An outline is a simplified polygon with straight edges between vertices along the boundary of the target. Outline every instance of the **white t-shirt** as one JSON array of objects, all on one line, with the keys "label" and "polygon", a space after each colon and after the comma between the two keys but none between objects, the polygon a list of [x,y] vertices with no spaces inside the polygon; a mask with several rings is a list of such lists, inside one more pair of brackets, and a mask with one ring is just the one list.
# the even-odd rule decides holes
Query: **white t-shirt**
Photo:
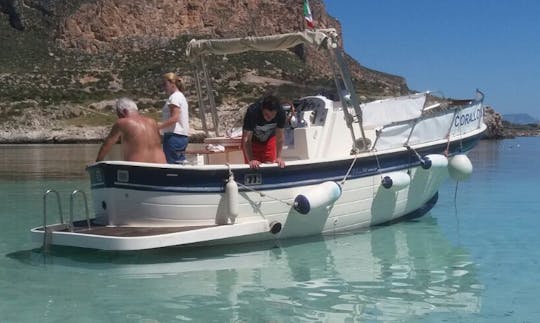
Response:
[{"label": "white t-shirt", "polygon": [[187,101],[185,97],[180,91],[176,91],[169,97],[162,109],[162,121],[169,119],[170,115],[170,110],[169,105],[172,104],[180,108],[180,112],[179,119],[174,125],[163,129],[164,133],[172,132],[181,135],[189,136],[189,120],[188,105]]}]

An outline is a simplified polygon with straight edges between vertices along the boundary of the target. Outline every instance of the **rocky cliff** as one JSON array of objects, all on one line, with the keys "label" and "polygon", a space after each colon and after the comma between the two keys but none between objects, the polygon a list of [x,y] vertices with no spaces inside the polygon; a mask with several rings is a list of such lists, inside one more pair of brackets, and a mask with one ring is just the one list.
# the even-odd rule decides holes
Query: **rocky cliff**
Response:
[{"label": "rocky cliff", "polygon": [[487,125],[487,129],[484,135],[488,138],[495,139],[501,139],[509,136],[511,134],[505,133],[501,115],[494,110],[494,109],[490,107],[486,107],[484,110],[484,121]]},{"label": "rocky cliff", "polygon": [[[301,1],[285,0],[216,0],[212,1],[154,0],[55,0],[0,0],[0,39],[2,43],[0,54],[0,140],[24,141],[27,133],[75,132],[86,133],[82,140],[86,140],[89,127],[107,125],[115,119],[109,112],[113,99],[122,95],[134,97],[146,113],[155,113],[162,105],[163,95],[158,87],[159,75],[169,71],[174,71],[184,76],[195,129],[199,128],[196,98],[191,67],[184,54],[187,41],[194,37],[227,37],[291,32],[304,29]],[[326,57],[313,49],[297,48],[289,53],[243,55],[225,65],[219,57],[214,60],[211,75],[215,84],[218,104],[225,110],[237,111],[264,92],[279,88],[280,92],[296,96],[314,93],[332,83]],[[401,77],[370,70],[348,57],[357,87],[366,100],[409,92],[405,80]],[[339,22],[327,14],[322,1],[311,1],[312,8],[319,27],[333,27],[341,31]],[[47,137],[37,135],[27,140],[57,140],[66,136],[51,135]],[[231,123],[239,117],[234,115],[222,121]],[[102,135],[102,131],[96,134],[97,139]]]},{"label": "rocky cliff", "polygon": [[[192,69],[184,54],[186,43],[193,37],[231,37],[291,32],[303,29],[302,2],[295,0],[131,0],[0,0],[0,40],[2,47],[0,54],[0,142],[95,141],[103,137],[114,117],[110,110],[116,97],[127,96],[135,98],[144,112],[157,117],[164,98],[158,86],[159,76],[168,71],[175,71],[185,78],[187,96],[190,102],[192,127],[197,131],[201,129],[194,89]],[[215,87],[217,104],[226,117],[220,119],[223,128],[227,128],[237,123],[246,104],[266,92],[276,90],[290,98],[316,93],[333,85],[326,57],[316,50],[301,47],[286,53],[262,53],[236,56],[225,62],[220,58],[213,58],[211,76]],[[364,68],[351,57],[347,57],[356,87],[364,100],[409,93],[404,78]],[[311,5],[318,27],[332,27],[341,32],[340,22],[327,14],[322,1],[312,0]]]}]

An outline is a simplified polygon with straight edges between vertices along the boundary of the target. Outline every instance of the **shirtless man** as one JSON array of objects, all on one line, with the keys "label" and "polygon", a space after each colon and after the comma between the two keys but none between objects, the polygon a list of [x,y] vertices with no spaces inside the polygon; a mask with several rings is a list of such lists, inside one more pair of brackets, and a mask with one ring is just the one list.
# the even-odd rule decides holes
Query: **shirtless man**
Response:
[{"label": "shirtless man", "polygon": [[124,160],[129,161],[155,163],[167,163],[162,149],[160,136],[156,120],[143,116],[138,113],[138,108],[133,100],[126,98],[122,98],[116,101],[116,111],[118,118],[108,135],[101,146],[95,161],[102,161],[115,143],[121,138]]}]

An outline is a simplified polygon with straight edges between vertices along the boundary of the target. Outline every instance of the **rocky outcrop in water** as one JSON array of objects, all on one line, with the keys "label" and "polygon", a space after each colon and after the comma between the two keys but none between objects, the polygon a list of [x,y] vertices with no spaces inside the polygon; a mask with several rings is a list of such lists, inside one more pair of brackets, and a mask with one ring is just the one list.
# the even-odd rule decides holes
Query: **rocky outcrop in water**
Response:
[{"label": "rocky outcrop in water", "polygon": [[484,111],[484,121],[487,125],[487,129],[485,133],[485,137],[491,139],[501,139],[505,137],[505,133],[501,115],[494,110],[494,109],[490,107],[486,107]]}]

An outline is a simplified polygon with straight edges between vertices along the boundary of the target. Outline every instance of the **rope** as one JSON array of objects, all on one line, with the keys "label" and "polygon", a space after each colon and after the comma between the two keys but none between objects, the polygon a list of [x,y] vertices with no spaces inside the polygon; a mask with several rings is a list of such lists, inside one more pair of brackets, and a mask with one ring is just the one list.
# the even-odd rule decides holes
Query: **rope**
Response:
[{"label": "rope", "polygon": [[416,155],[420,162],[421,161],[423,160],[419,153],[414,149],[408,145],[405,145],[405,149],[406,148],[410,150]]},{"label": "rope", "polygon": [[374,155],[377,163],[377,169],[379,173],[380,175],[381,173],[381,169],[380,162],[378,158],[378,154],[376,154]]},{"label": "rope", "polygon": [[448,134],[447,137],[447,143],[446,148],[444,152],[445,157],[448,157],[449,156],[450,142],[450,134]]},{"label": "rope", "polygon": [[[238,182],[236,182],[237,184],[238,185],[243,188],[252,192],[259,194],[260,197],[266,197],[271,199],[285,204],[289,206],[293,206],[294,205],[290,202],[276,198],[267,194],[263,192],[258,191],[250,187]],[[234,179],[234,175],[232,171],[231,166],[230,164],[226,164],[228,168],[229,174],[230,177],[231,175]]]},{"label": "rope", "polygon": [[[351,164],[346,174],[342,180],[339,184],[342,186],[346,181],[350,174],[355,163],[358,158],[358,154],[356,152],[355,157],[351,163]],[[377,163],[377,167],[379,174],[381,169],[380,162],[378,158],[378,154],[374,153],[375,158]]]},{"label": "rope", "polygon": [[341,186],[344,185],[344,184],[349,176],[356,161],[358,157],[358,153],[355,153],[355,156],[349,167],[348,171],[347,172],[340,183]]},{"label": "rope", "polygon": [[459,181],[456,181],[456,184],[454,194],[454,201],[453,199],[454,205],[454,215],[456,222],[456,227],[458,242],[460,239],[460,223],[459,219],[457,203],[457,199],[458,187]]},{"label": "rope", "polygon": [[238,185],[250,191],[258,194],[262,197],[266,197],[276,201],[281,202],[289,206],[293,206],[293,203],[283,200],[273,197],[272,196],[262,192],[256,190],[241,183],[239,183],[237,182]]}]

